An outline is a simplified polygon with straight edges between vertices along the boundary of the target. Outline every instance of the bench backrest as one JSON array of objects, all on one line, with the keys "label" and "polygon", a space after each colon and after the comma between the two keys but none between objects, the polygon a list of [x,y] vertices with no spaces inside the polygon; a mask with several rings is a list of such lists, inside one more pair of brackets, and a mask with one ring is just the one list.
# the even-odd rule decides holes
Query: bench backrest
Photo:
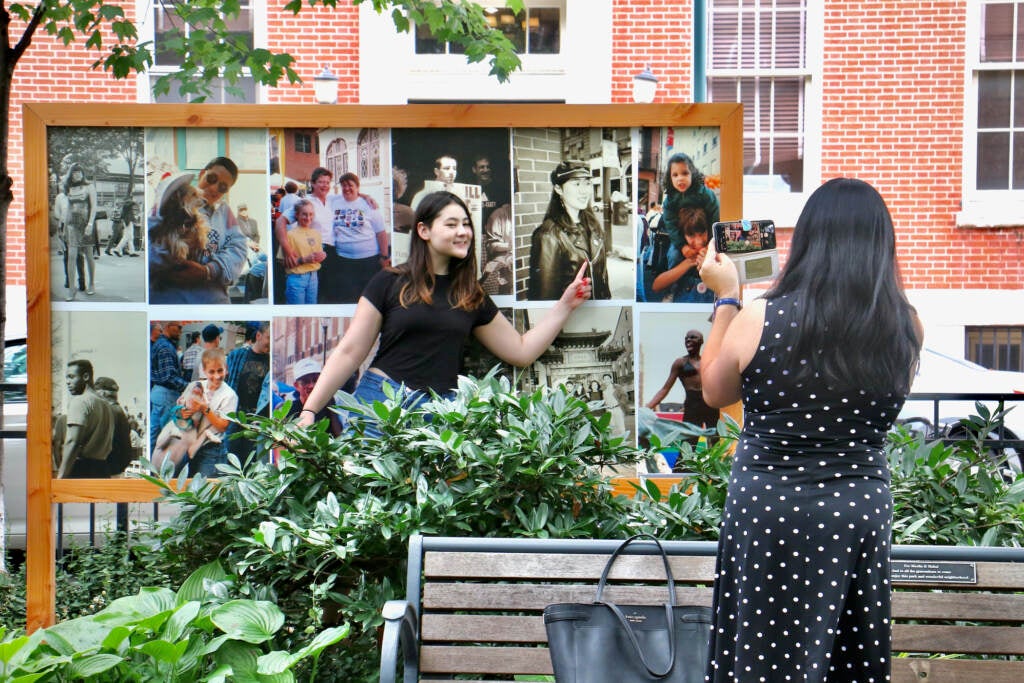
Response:
[{"label": "bench backrest", "polygon": [[[553,602],[592,602],[599,577],[618,541],[414,537],[410,547],[409,602],[420,606],[420,675],[470,674],[485,682],[491,674],[552,674],[541,610]],[[893,659],[893,681],[900,683],[983,681],[987,683],[1019,683],[1024,680],[1024,662],[976,658],[980,655],[1024,655],[1024,549],[983,549],[982,562],[955,558],[967,549],[928,549],[924,547],[896,547],[893,554],[905,579],[895,581],[893,652],[914,654]],[[716,544],[705,542],[664,542],[677,585],[677,603],[710,606]],[[667,598],[663,566],[656,555],[622,555],[613,568],[607,598],[623,604],[660,604]],[[936,653],[965,655],[965,658],[930,659]]]}]

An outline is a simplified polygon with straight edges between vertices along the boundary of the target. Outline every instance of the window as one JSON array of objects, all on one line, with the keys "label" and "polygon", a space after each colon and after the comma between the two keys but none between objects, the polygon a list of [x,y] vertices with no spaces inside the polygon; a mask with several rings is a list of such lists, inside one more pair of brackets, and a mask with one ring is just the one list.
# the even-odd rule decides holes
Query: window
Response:
[{"label": "window", "polygon": [[[152,4],[152,19],[154,63],[149,70],[155,84],[156,77],[175,72],[181,65],[181,58],[166,47],[181,34],[188,35],[195,27],[183,24],[173,10],[180,0],[155,0]],[[216,79],[212,84],[212,94],[204,101],[208,103],[255,103],[257,99],[257,89],[254,79],[242,76],[232,87],[242,92],[238,93],[231,92],[225,79]],[[239,0],[239,12],[237,17],[227,19],[231,39],[242,42],[250,48],[255,45],[253,0]],[[180,103],[189,101],[172,86],[171,92],[164,95],[152,95],[153,101],[163,103]],[[150,6],[146,5],[147,13]]]},{"label": "window", "polygon": [[808,96],[811,74],[808,64],[809,16],[806,0],[712,0],[709,4],[709,37],[708,100],[714,102],[741,102],[744,106],[744,161],[745,185],[751,189],[771,192],[800,193],[808,184],[806,122],[808,118]]},{"label": "window", "polygon": [[294,136],[294,143],[295,151],[301,153],[318,153],[318,139],[314,136],[308,133],[296,132]]},{"label": "window", "polygon": [[965,328],[966,338],[966,358],[989,369],[1019,372],[1024,368],[1024,327],[978,326]]},{"label": "window", "polygon": [[[497,28],[512,42],[518,54],[560,54],[560,40],[561,10],[557,7],[528,7],[517,14],[507,8],[490,7],[485,10],[488,23],[493,27]],[[417,25],[415,33],[415,54],[465,54],[461,45],[443,42],[436,39],[427,25]]]},{"label": "window", "polygon": [[975,78],[977,87],[977,119],[976,142],[977,156],[974,175],[976,190],[1024,190],[1024,1],[1004,2],[984,2],[981,7],[980,44]]}]

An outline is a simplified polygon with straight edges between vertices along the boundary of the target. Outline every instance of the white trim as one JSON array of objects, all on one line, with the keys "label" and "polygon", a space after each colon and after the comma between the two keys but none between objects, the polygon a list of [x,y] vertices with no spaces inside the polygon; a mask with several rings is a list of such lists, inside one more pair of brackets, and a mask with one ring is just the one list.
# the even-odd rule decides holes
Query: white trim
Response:
[{"label": "white trim", "polygon": [[408,102],[429,100],[562,101],[569,103],[607,103],[611,101],[612,0],[527,0],[526,4],[541,7],[559,7],[561,11],[561,53],[556,55],[538,54],[521,55],[523,67],[503,85],[490,75],[488,63],[467,64],[464,55],[417,55],[414,51],[414,39],[412,33],[398,33],[389,14],[377,14],[368,3],[361,4],[359,21],[360,41],[360,104],[404,104]]},{"label": "white trim", "polygon": [[982,0],[968,0],[966,7],[964,53],[964,92],[961,203],[961,210],[955,214],[956,226],[964,228],[984,228],[1018,226],[1024,224],[1024,190],[975,190],[977,160],[977,124],[978,92],[976,72],[995,68],[1016,70],[1015,63],[981,63],[979,56],[982,27],[981,16]]}]

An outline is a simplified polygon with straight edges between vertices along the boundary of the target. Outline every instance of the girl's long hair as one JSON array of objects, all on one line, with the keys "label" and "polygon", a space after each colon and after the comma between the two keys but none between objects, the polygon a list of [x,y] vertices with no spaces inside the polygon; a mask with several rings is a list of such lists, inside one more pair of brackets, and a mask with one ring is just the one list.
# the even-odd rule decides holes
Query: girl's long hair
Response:
[{"label": "girl's long hair", "polygon": [[904,293],[896,260],[894,226],[884,200],[872,186],[858,179],[838,178],[826,182],[810,196],[794,228],[788,260],[783,271],[764,298],[775,299],[787,294],[800,301],[794,310],[795,324],[784,333],[786,345],[792,347],[783,362],[798,382],[813,381],[815,373],[836,389],[863,389],[872,393],[909,392],[911,377],[919,356],[920,344],[915,330],[913,310]]},{"label": "girl's long hair", "polygon": [[690,157],[683,153],[675,153],[668,160],[663,180],[663,189],[666,195],[673,194],[679,194],[672,182],[671,175],[671,168],[673,164],[680,163],[687,165],[691,173],[691,184],[683,194],[696,194],[700,193],[705,185],[704,175],[699,171]]},{"label": "girl's long hair", "polygon": [[[63,190],[65,194],[68,194],[70,188],[73,186],[87,185],[88,181],[86,178],[85,173],[81,165],[76,162],[71,165],[68,170],[63,183]],[[74,171],[78,171],[81,175],[81,180],[76,182],[72,180],[72,175]]]},{"label": "girl's long hair", "polygon": [[[464,201],[456,195],[446,191],[439,191],[428,194],[420,201],[415,216],[414,227],[410,234],[410,253],[406,262],[392,269],[406,278],[399,295],[399,303],[405,307],[421,302],[431,305],[435,281],[428,245],[419,235],[417,227],[421,222],[429,227],[447,206],[455,204],[464,210],[469,218],[474,242],[476,238],[471,215]],[[469,311],[478,308],[484,301],[485,294],[476,277],[477,265],[474,245],[472,242],[466,258],[451,258],[449,265],[451,284],[448,295],[449,303],[456,308]]]}]

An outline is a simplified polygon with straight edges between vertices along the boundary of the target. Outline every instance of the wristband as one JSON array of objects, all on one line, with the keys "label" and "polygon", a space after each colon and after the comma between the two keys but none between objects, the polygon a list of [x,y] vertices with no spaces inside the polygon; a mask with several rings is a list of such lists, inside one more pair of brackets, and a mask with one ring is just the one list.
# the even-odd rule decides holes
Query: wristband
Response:
[{"label": "wristband", "polygon": [[741,301],[735,298],[718,298],[714,303],[714,310],[723,305],[731,305],[736,306],[737,310],[742,310],[742,305]]},{"label": "wristband", "polygon": [[304,408],[300,411],[300,415],[303,413],[308,412],[314,415],[315,418],[317,412],[310,409]]}]

